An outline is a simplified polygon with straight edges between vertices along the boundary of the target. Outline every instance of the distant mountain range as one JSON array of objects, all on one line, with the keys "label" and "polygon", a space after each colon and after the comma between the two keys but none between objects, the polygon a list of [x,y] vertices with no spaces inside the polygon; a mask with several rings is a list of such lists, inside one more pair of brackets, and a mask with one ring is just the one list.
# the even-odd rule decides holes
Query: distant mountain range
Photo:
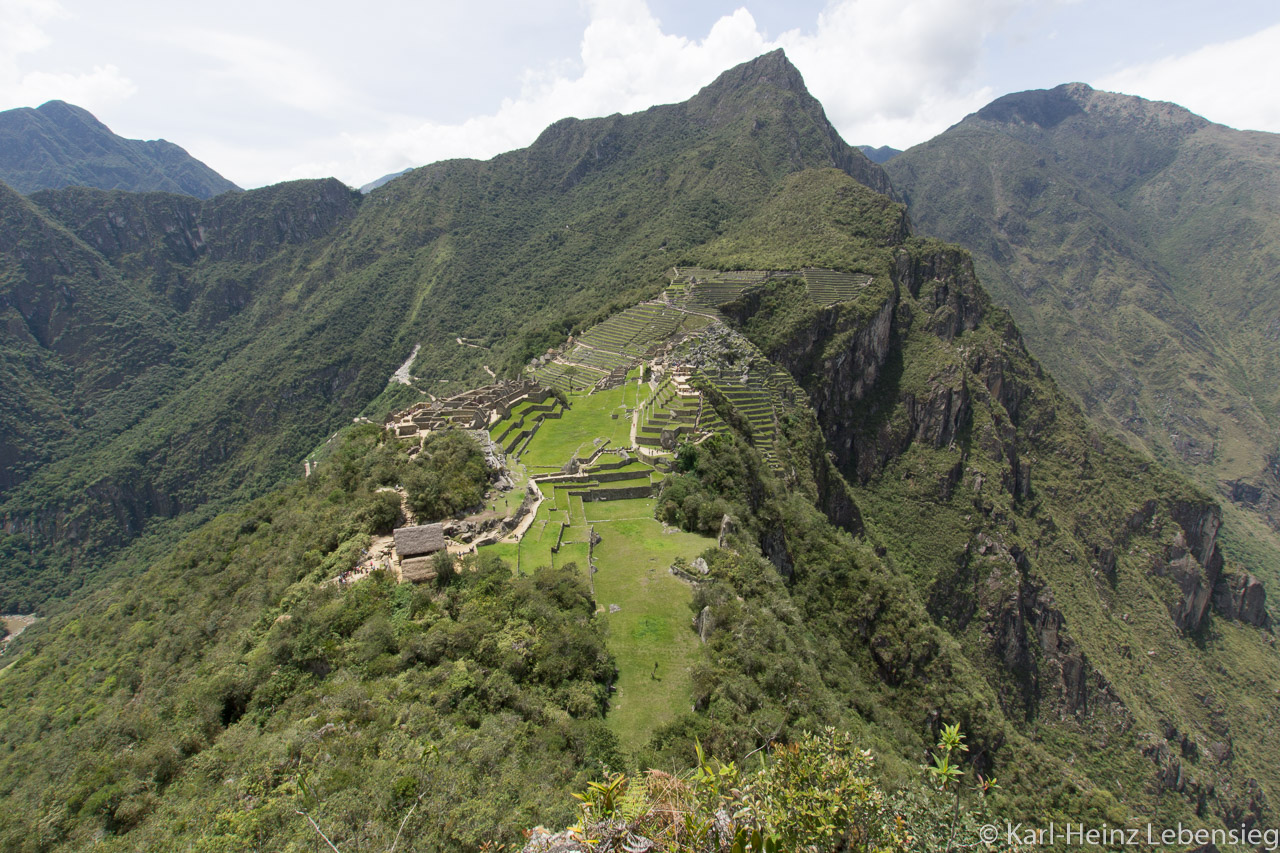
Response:
[{"label": "distant mountain range", "polygon": [[1235,525],[1235,535],[1275,541],[1280,524],[1280,232],[1280,136],[1216,125],[1176,105],[1105,92],[1076,83],[1004,96],[933,139],[890,160],[885,166],[919,230],[970,248],[985,288],[1012,313],[1035,355],[1080,399],[1097,422],[1194,476],[1262,523]]},{"label": "distant mountain range", "polygon": [[873,147],[869,145],[860,145],[856,147],[873,162],[880,164],[884,164],[903,152],[901,150],[888,146]]},{"label": "distant mountain range", "polygon": [[110,190],[171,192],[205,199],[239,188],[175,144],[162,140],[146,141],[120,138],[85,109],[54,99],[37,108],[20,108],[0,112],[0,179],[23,194],[75,185]]},{"label": "distant mountain range", "polygon": [[[363,195],[334,179],[299,181],[206,199],[77,187],[0,194],[0,610],[42,616],[4,649],[0,694],[0,850],[188,849],[199,844],[304,850],[323,825],[334,849],[439,849],[521,844],[529,825],[563,825],[585,814],[568,795],[622,767],[687,767],[695,751],[745,767],[828,727],[851,734],[860,752],[777,774],[823,784],[813,810],[850,813],[820,774],[872,749],[865,771],[902,794],[869,808],[933,851],[980,841],[956,816],[990,808],[999,825],[1274,827],[1280,800],[1279,660],[1264,588],[1280,576],[1280,546],[1265,507],[1275,489],[1280,323],[1275,136],[1228,131],[1176,107],[1071,86],[1004,97],[935,139],[878,165],[842,140],[781,50],[729,70],[689,100],[630,115],[554,122],[525,150],[421,166]],[[402,519],[403,502],[486,484],[460,475],[472,454],[382,430],[391,411],[442,412],[446,397],[502,378],[536,381],[564,399],[520,402],[477,436],[548,485],[503,496],[538,513],[518,541],[490,545],[433,584],[409,586],[382,572],[348,586],[337,584]],[[964,729],[963,793],[937,800],[925,770],[947,726]],[[623,681],[638,674],[671,708],[639,716]],[[661,621],[605,591],[625,569]],[[677,556],[675,532],[701,538],[702,558]],[[653,590],[682,575],[696,579],[677,601]],[[502,513],[496,500],[477,505],[486,536]],[[998,776],[989,798],[972,787]]]},{"label": "distant mountain range", "polygon": [[403,170],[385,175],[366,184],[359,187],[360,192],[366,194],[379,187],[387,183],[412,171],[413,167],[410,167]]}]

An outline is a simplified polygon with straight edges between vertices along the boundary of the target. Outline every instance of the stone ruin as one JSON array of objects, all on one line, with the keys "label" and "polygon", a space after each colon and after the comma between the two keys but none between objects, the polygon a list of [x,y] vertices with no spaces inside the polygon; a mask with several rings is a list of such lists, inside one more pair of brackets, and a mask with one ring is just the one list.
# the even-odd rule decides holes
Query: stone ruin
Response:
[{"label": "stone ruin", "polygon": [[446,399],[418,403],[404,411],[393,414],[388,420],[387,426],[397,437],[404,438],[420,436],[435,430],[449,427],[474,430],[486,429],[493,423],[507,416],[515,404],[527,399],[541,404],[553,394],[535,382],[504,380],[497,383],[461,393]]}]

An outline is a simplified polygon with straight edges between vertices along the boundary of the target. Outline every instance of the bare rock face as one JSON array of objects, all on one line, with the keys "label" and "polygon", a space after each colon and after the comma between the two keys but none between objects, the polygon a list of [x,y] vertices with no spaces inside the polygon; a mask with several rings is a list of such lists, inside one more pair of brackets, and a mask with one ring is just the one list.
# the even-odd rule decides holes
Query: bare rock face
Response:
[{"label": "bare rock face", "polygon": [[1280,496],[1277,492],[1280,478],[1276,473],[1277,457],[1268,457],[1268,466],[1262,483],[1253,483],[1240,480],[1226,481],[1221,484],[1224,493],[1232,502],[1257,512],[1274,529],[1280,532]]},{"label": "bare rock face", "polygon": [[693,625],[695,630],[698,634],[701,642],[705,644],[710,634],[714,628],[714,618],[709,605],[703,608],[693,620]]},{"label": "bare rock face", "polygon": [[718,547],[723,549],[728,547],[729,536],[735,532],[737,528],[736,523],[730,515],[725,514],[722,519],[718,536]]},{"label": "bare rock face", "polygon": [[1029,720],[1048,713],[1060,717],[1090,715],[1105,708],[1109,717],[1128,721],[1128,713],[1107,680],[1096,670],[1071,634],[1051,588],[1044,581],[1032,575],[1026,555],[1020,550],[1010,549],[984,535],[976,543],[973,557],[992,564],[985,582],[978,590],[977,611],[985,614],[985,631],[993,652],[1015,678],[1018,692],[1002,691],[1002,702],[1009,711],[1019,710]]},{"label": "bare rock face", "polygon": [[540,826],[530,831],[528,840],[520,853],[590,853],[592,848],[575,838],[573,832],[567,831],[554,834]]},{"label": "bare rock face", "polygon": [[987,299],[979,289],[971,258],[965,253],[948,247],[928,255],[916,258],[904,250],[898,252],[893,273],[895,283],[907,289],[913,297],[920,299],[929,313],[925,322],[928,329],[945,340],[951,340],[963,332],[975,329],[981,318]]},{"label": "bare rock face", "polygon": [[1270,627],[1270,618],[1266,608],[1266,591],[1260,580],[1250,573],[1238,574],[1228,573],[1221,576],[1214,588],[1213,603],[1217,610],[1227,618],[1264,628]]},{"label": "bare rock face", "polygon": [[760,538],[760,545],[762,553],[778,570],[784,577],[790,579],[794,573],[794,563],[786,539],[785,531],[779,526],[766,531]]},{"label": "bare rock face", "polygon": [[[1195,633],[1204,625],[1215,588],[1222,573],[1223,559],[1217,543],[1217,534],[1221,526],[1221,512],[1215,504],[1180,502],[1171,507],[1170,515],[1180,528],[1174,540],[1154,562],[1152,568],[1153,574],[1170,577],[1182,592],[1180,598],[1170,606],[1170,614],[1178,628],[1185,633]],[[1154,517],[1144,509],[1130,519],[1130,525]]]}]

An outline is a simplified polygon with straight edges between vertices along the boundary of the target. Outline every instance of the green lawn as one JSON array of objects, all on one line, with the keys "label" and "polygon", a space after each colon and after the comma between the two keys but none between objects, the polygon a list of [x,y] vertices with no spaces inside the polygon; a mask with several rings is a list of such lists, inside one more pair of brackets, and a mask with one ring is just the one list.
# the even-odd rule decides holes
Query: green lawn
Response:
[{"label": "green lawn", "polygon": [[678,531],[664,532],[663,525],[652,518],[654,499],[600,502],[583,505],[577,497],[565,501],[572,524],[565,530],[559,553],[550,552],[567,510],[553,509],[545,502],[520,545],[489,546],[515,566],[518,549],[520,570],[527,573],[540,565],[562,566],[574,561],[585,573],[589,564],[587,539],[592,525],[603,540],[593,549],[598,572],[590,578],[601,616],[609,625],[609,646],[617,661],[619,676],[609,716],[610,723],[628,750],[642,745],[659,726],[673,719],[691,703],[690,669],[699,643],[691,627],[691,588],[667,571],[677,556],[692,559],[714,543],[712,539]]},{"label": "green lawn", "polygon": [[[616,658],[619,676],[609,715],[610,724],[628,750],[643,745],[656,729],[686,710],[691,702],[691,667],[699,645],[691,626],[692,587],[669,574],[669,567],[678,556],[690,560],[715,543],[712,539],[676,531],[667,532],[653,517],[655,499],[584,502],[568,493],[584,489],[584,485],[541,486],[545,499],[520,544],[487,546],[526,573],[540,566],[576,563],[592,583],[596,601],[609,630],[608,646]],[[620,388],[591,395],[574,395],[563,418],[546,420],[519,459],[519,468],[529,476],[555,471],[572,458],[589,456],[607,438],[612,449],[628,447],[631,421],[629,412],[649,399],[651,388],[632,379]],[[590,576],[588,539],[592,524],[603,540],[594,550],[597,572]],[[598,488],[624,488],[642,484],[643,480],[601,484]],[[552,553],[562,522],[569,521],[558,552]],[[626,468],[651,472],[651,466],[636,462]]]},{"label": "green lawn", "polygon": [[[652,500],[610,502],[619,508],[630,503],[631,519],[594,523],[602,541],[593,549],[598,570],[594,577],[595,598],[609,627],[608,645],[617,662],[619,676],[608,720],[628,750],[643,745],[656,729],[689,708],[692,700],[690,668],[697,654],[698,639],[692,628],[692,588],[667,571],[677,556],[692,559],[715,543],[712,539],[682,532],[664,532],[662,524],[651,517],[636,517],[652,511]],[[610,613],[612,604],[620,609]]]},{"label": "green lawn", "polygon": [[590,395],[574,395],[571,399],[571,406],[559,420],[546,420],[520,457],[520,461],[531,468],[558,468],[576,456],[583,458],[590,456],[598,446],[597,439],[608,439],[611,447],[620,448],[629,446],[630,423],[625,416],[625,400],[629,395],[633,402],[636,396],[636,387],[625,385],[621,388]]},{"label": "green lawn", "polygon": [[638,519],[653,519],[656,501],[654,498],[619,501],[598,501],[585,505],[586,516],[589,523],[610,521]]}]

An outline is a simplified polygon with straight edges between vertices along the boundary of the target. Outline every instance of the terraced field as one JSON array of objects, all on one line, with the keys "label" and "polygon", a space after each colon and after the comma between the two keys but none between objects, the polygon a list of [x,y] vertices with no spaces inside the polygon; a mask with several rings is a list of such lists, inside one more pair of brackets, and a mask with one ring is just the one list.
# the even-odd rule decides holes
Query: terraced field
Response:
[{"label": "terraced field", "polygon": [[[691,560],[714,543],[711,539],[668,529],[654,518],[656,491],[677,444],[729,430],[737,422],[768,464],[779,465],[776,445],[779,419],[786,406],[803,401],[803,391],[752,344],[724,324],[716,307],[777,276],[802,276],[813,301],[826,305],[857,297],[871,278],[832,270],[776,271],[719,271],[685,268],[674,270],[662,300],[638,304],[590,328],[548,362],[531,366],[531,378],[566,395],[568,408],[553,400],[515,405],[509,416],[491,426],[490,435],[507,453],[517,483],[533,483],[542,499],[521,539],[486,546],[526,573],[541,565],[574,565],[589,578],[620,670],[608,718],[626,747],[640,747],[658,726],[676,717],[690,703],[690,667],[698,640],[691,627],[691,587],[668,572],[676,557]],[[721,413],[697,388],[715,389]]]},{"label": "terraced field", "polygon": [[762,284],[770,278],[794,274],[793,273],[766,271],[720,271],[687,267],[673,269],[672,285],[669,291],[673,296],[678,293],[681,305],[691,310],[713,310],[718,306],[736,299],[745,291]]},{"label": "terraced field", "polygon": [[[609,626],[609,643],[620,670],[608,718],[626,748],[642,745],[657,727],[675,718],[690,702],[692,660],[698,640],[690,628],[692,589],[667,571],[677,556],[691,560],[714,543],[710,539],[667,528],[654,519],[654,491],[664,474],[626,449],[632,420],[628,413],[649,402],[650,386],[632,380],[620,388],[570,397],[571,405],[559,419],[546,420],[520,456],[544,498],[521,542],[488,546],[525,573],[540,565],[563,566],[574,564],[590,578],[596,600]],[[561,474],[559,469],[574,459],[583,467],[577,474]],[[494,429],[511,429],[500,422]]]},{"label": "terraced field", "polygon": [[533,370],[534,377],[543,384],[567,392],[595,387],[608,388],[620,384],[626,373],[680,332],[694,331],[705,326],[707,319],[661,303],[648,302],[636,305],[610,317],[586,331],[566,350],[550,363]]},{"label": "terraced field", "polygon": [[541,428],[545,420],[559,420],[565,411],[559,401],[553,397],[542,403],[525,402],[514,407],[509,416],[492,425],[489,429],[490,437],[509,455],[517,454],[525,448],[535,432]]},{"label": "terraced field", "polygon": [[[776,466],[778,462],[774,447],[777,430],[777,423],[785,393],[795,386],[789,375],[775,369],[768,372],[749,373],[745,381],[739,376],[719,374],[704,375],[707,382],[722,394],[737,415],[749,425],[749,440],[768,464]],[[722,424],[721,432],[729,427]]]},{"label": "terraced field", "polygon": [[830,305],[856,298],[867,285],[871,283],[873,277],[863,274],[845,273],[832,270],[808,268],[802,272],[811,300],[821,305]]},{"label": "terraced field", "polygon": [[799,276],[804,280],[810,298],[817,304],[826,306],[853,299],[873,280],[867,274],[843,272],[829,269],[807,268],[801,271],[770,271],[750,270],[722,271],[688,267],[672,269],[671,282],[666,291],[668,301],[689,310],[712,313],[719,306],[737,299],[744,293],[773,279]]}]

